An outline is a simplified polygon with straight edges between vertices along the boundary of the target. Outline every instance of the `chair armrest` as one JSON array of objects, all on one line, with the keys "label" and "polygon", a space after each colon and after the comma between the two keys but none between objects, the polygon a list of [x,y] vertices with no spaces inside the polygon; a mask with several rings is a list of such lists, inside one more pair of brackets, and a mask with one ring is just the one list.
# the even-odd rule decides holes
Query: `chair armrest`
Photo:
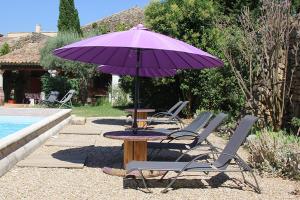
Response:
[{"label": "chair armrest", "polygon": [[178,130],[173,132],[169,134],[168,133],[168,137],[172,137],[172,135],[178,133],[183,132],[187,132],[191,134],[191,136],[197,136],[199,133],[187,130]]},{"label": "chair armrest", "polygon": [[163,116],[170,115],[170,113],[164,112],[157,112],[159,113],[154,113],[156,114],[152,115],[152,117]]}]

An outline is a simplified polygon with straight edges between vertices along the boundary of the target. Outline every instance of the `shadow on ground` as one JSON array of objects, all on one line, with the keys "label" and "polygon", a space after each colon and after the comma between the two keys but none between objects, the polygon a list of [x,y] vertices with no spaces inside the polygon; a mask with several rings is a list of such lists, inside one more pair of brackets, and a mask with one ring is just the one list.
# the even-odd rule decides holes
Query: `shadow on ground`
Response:
[{"label": "shadow on ground", "polygon": [[[52,155],[53,157],[63,161],[74,162],[73,154],[79,154],[77,153],[87,154],[87,158],[85,163],[85,167],[98,168],[108,167],[116,169],[124,169],[123,162],[123,154],[121,146],[88,146],[86,147],[72,148],[58,151]],[[213,188],[224,187],[234,189],[244,190],[242,182],[238,179],[230,178],[224,173],[220,173],[214,176],[207,176],[207,179],[195,178],[190,178],[193,176],[182,176],[177,180],[172,188],[174,189],[183,188]],[[177,151],[172,151],[168,150],[163,152],[157,157],[153,160],[175,161],[177,157],[181,155],[181,153]],[[144,186],[141,180],[137,179],[125,178],[123,184],[125,188],[129,188],[143,190]],[[169,179],[160,181],[156,179],[148,179],[147,183],[149,188],[163,188],[167,186],[169,182]],[[191,157],[185,156],[181,161],[187,161],[191,160]],[[231,184],[223,184],[228,180],[232,180]],[[200,173],[199,175],[204,175]],[[192,175],[196,177],[196,175]]]},{"label": "shadow on ground", "polygon": [[[79,147],[60,150],[52,154],[52,157],[64,161],[76,163],[77,162],[74,158],[74,155],[81,155],[86,154],[87,158],[85,162],[86,167],[100,168],[107,167],[123,169],[123,150],[121,146],[87,146],[85,147]],[[181,154],[180,152],[176,151],[166,150],[161,153],[157,156],[153,160],[175,161]],[[186,161],[190,160],[190,156],[185,156],[181,161]]]},{"label": "shadow on ground", "polygon": [[[236,189],[246,191],[244,190],[250,191],[254,191],[249,187],[245,188],[245,184],[239,180],[235,178],[230,178],[227,174],[223,173],[219,173],[213,176],[207,176],[207,178],[202,178],[204,177],[198,178],[194,174],[195,178],[192,178],[187,175],[188,176],[182,176],[177,179],[170,189],[171,190],[173,190],[185,188],[197,189],[214,188],[221,188]],[[143,182],[141,179],[124,178],[123,181],[123,187],[126,189],[135,189],[143,191],[143,192],[147,192],[145,189]],[[161,180],[155,179],[147,179],[147,184],[148,188],[164,188],[170,183],[170,179],[165,179]],[[229,183],[226,181],[230,180],[231,182]]]},{"label": "shadow on ground", "polygon": [[121,126],[128,125],[128,124],[125,119],[97,119],[90,122],[92,122],[92,123],[100,125],[117,125]]}]

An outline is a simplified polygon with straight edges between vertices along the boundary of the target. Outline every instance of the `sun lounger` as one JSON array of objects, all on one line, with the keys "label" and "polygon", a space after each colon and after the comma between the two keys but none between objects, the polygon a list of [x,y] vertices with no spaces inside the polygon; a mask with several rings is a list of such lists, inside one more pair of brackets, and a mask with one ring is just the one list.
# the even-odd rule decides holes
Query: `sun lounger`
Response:
[{"label": "sun lounger", "polygon": [[72,99],[76,92],[75,90],[72,90],[68,91],[68,93],[59,101],[56,100],[55,102],[58,104],[60,104],[59,107],[60,108],[64,107],[71,108],[72,106]]},{"label": "sun lounger", "polygon": [[151,117],[164,117],[172,115],[174,110],[180,106],[180,105],[184,102],[180,101],[178,102],[174,105],[167,111],[165,112],[160,112],[156,113]]},{"label": "sun lounger", "polygon": [[[180,150],[181,152],[184,150],[188,150],[200,145],[204,142],[206,142],[212,149],[214,148],[211,144],[207,139],[209,135],[217,129],[227,117],[227,114],[221,113],[219,113],[215,118],[211,120],[205,129],[200,133],[192,131],[174,132],[170,136],[169,138],[160,142],[149,142],[147,143],[148,147],[153,149],[149,156],[153,159],[155,157],[162,151],[160,150],[167,149]],[[194,140],[190,143],[183,143],[173,142],[175,141],[182,138],[186,138],[188,135],[188,138],[194,138]]]},{"label": "sun lounger", "polygon": [[[164,133],[169,137],[171,138],[179,136],[183,136],[185,135],[189,138],[188,136],[194,136],[198,135],[198,131],[204,127],[213,115],[211,112],[201,112],[192,122],[185,127],[179,130],[173,130],[160,128],[156,129],[151,129],[151,131],[155,131],[159,132]],[[182,139],[184,139],[183,137]]]},{"label": "sun lounger", "polygon": [[178,114],[186,107],[189,102],[190,101],[185,101],[179,106],[178,106],[176,110],[171,114],[166,114],[164,118],[152,117],[148,120],[147,119],[148,124],[155,123],[174,123],[178,124],[178,123],[182,126],[184,124],[182,120],[179,118]]},{"label": "sun lounger", "polygon": [[[222,152],[216,153],[219,155],[217,159],[212,162],[203,162],[198,161],[202,158],[211,154],[212,152],[205,154],[201,154],[192,159],[190,162],[180,162],[180,159],[187,153],[193,150],[198,148],[198,146],[191,149],[184,154],[181,155],[175,162],[133,161],[128,163],[126,167],[128,173],[138,170],[140,174],[144,185],[148,192],[152,191],[147,187],[146,180],[143,175],[143,170],[166,171],[166,173],[160,178],[163,179],[170,170],[178,174],[170,181],[170,182],[165,189],[162,190],[163,193],[167,192],[170,187],[172,186],[179,176],[182,176],[183,172],[218,172],[222,173],[229,172],[237,172],[242,173],[243,177],[245,183],[253,187],[256,192],[260,193],[260,189],[255,176],[251,167],[237,155],[237,151],[244,141],[249,133],[251,128],[257,120],[257,118],[253,116],[247,115],[240,122],[234,133],[223,150]],[[249,172],[252,176],[255,182],[255,185],[250,183],[245,179],[244,172]],[[233,160],[238,167],[239,168],[233,169],[227,169],[230,164]]]},{"label": "sun lounger", "polygon": [[43,100],[38,104],[43,105],[52,105],[56,102],[59,95],[59,92],[57,91],[51,91],[48,97],[44,100]]}]

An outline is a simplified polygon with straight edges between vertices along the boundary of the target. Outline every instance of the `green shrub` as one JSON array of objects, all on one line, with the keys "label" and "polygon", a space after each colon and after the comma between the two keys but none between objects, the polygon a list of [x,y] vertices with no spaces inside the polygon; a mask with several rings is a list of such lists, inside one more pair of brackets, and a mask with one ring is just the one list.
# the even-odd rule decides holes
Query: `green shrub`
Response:
[{"label": "green shrub", "polygon": [[[79,99],[84,104],[87,98],[88,82],[94,74],[95,66],[90,64],[62,59],[53,55],[53,50],[82,39],[80,35],[76,33],[60,33],[57,37],[49,38],[44,47],[40,50],[41,55],[40,64],[47,70],[56,70],[60,73],[58,77],[65,77],[62,79],[68,79],[69,83],[74,82],[75,86],[77,83],[76,89]],[[57,87],[67,87],[65,86],[54,86]],[[47,86],[43,86],[43,88],[47,88]]]},{"label": "green shrub", "polygon": [[8,43],[5,42],[1,47],[0,50],[0,56],[2,56],[9,53],[10,52],[10,48],[8,44]]},{"label": "green shrub", "polygon": [[101,97],[97,99],[96,104],[96,106],[103,106],[110,105],[108,98],[105,96],[106,97]]},{"label": "green shrub", "polygon": [[298,137],[300,134],[300,118],[294,117],[293,119],[292,117],[291,124],[297,132],[298,133],[296,133]]},{"label": "green shrub", "polygon": [[113,100],[113,106],[127,106],[130,102],[128,97],[128,93],[127,93],[120,87],[114,87],[113,91],[112,88],[112,87],[113,86],[109,85],[109,93],[113,96],[111,96]]},{"label": "green shrub", "polygon": [[59,98],[61,98],[71,89],[73,89],[77,91],[79,90],[79,80],[74,78],[73,79],[62,76],[57,76],[53,77],[48,74],[46,74],[41,77],[42,85],[42,91],[47,95],[52,91],[57,91],[60,93]]},{"label": "green shrub", "polygon": [[259,170],[277,175],[279,175],[294,179],[300,180],[300,172],[299,168],[300,164],[300,138],[292,135],[287,135],[284,131],[279,132],[275,132],[269,131],[265,129],[260,132],[258,132],[255,139],[249,140],[248,144],[250,152],[250,161],[253,166]]}]

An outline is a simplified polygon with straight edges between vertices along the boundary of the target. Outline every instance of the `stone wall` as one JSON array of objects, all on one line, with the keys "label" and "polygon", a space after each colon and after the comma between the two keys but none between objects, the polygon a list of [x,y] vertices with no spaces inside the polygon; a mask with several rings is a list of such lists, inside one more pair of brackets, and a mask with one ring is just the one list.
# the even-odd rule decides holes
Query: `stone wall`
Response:
[{"label": "stone wall", "polygon": [[[300,26],[298,24],[298,30],[294,30],[291,35],[290,41],[291,42],[289,43],[295,47],[291,47],[293,51],[297,49],[298,50],[298,54],[296,55],[291,52],[289,56],[289,66],[290,70],[294,70],[295,70],[293,73],[290,71],[289,76],[289,77],[293,76],[292,79],[291,96],[292,94],[291,102],[290,107],[289,105],[287,116],[288,114],[288,118],[295,117],[300,117],[300,50],[300,46],[296,47],[297,41],[300,45],[300,32],[299,28]],[[296,18],[296,23],[300,24],[300,16],[298,16],[297,20]],[[295,60],[297,59],[298,61]]]}]

